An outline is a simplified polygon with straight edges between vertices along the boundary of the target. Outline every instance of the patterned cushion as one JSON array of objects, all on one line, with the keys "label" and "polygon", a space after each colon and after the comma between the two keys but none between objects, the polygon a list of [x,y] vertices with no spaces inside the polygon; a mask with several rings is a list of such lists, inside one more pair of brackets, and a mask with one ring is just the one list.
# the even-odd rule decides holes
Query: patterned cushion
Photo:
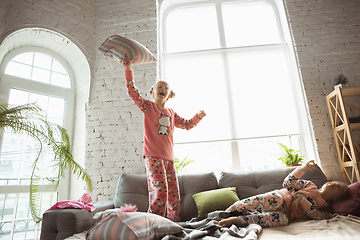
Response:
[{"label": "patterned cushion", "polygon": [[167,219],[163,217],[153,214],[149,213],[137,212],[114,212],[109,215],[101,220],[96,224],[88,231],[86,239],[89,240],[124,240],[128,239],[139,240],[145,240],[160,239],[164,236],[169,234],[173,234],[182,231],[182,227]]},{"label": "patterned cushion", "polygon": [[120,63],[123,61],[131,60],[132,64],[143,64],[155,62],[157,61],[156,57],[144,46],[135,40],[118,35],[112,35],[103,42],[99,49],[105,55]]}]

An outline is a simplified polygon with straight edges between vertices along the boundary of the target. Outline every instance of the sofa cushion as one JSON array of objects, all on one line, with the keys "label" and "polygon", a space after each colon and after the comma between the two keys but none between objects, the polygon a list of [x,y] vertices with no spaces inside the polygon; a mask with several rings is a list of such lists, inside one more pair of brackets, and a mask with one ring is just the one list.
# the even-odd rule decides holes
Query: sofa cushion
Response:
[{"label": "sofa cushion", "polygon": [[[263,171],[241,172],[242,173],[234,172],[222,172],[219,179],[219,188],[232,187],[236,187],[239,199],[242,199],[259,194],[265,193],[277,189],[281,189],[284,178],[292,171],[297,167],[286,167],[282,168]],[[303,175],[302,179],[311,180],[319,188],[327,182],[327,178],[319,167],[320,166],[315,165],[315,169],[312,171],[308,171]]]},{"label": "sofa cushion", "polygon": [[88,231],[87,236],[87,240],[124,240],[128,239],[141,240],[155,240],[160,239],[164,236],[168,234],[173,234],[179,232],[181,232],[183,228],[171,221],[163,217],[153,214],[149,213],[137,212],[124,212],[116,211],[103,218]]},{"label": "sofa cushion", "polygon": [[348,185],[350,193],[349,197],[341,201],[335,202],[334,202],[332,206],[333,208],[333,212],[341,215],[346,216],[349,214],[360,217],[360,182],[358,182]]},{"label": "sofa cushion", "polygon": [[[202,173],[198,174],[178,175],[178,179],[180,191],[181,204],[180,205],[180,213],[181,221],[186,221],[198,216],[197,208],[194,200],[192,196],[197,193],[214,189],[218,189],[218,182],[214,173]],[[123,173],[119,178],[115,195],[114,202],[115,208],[119,208],[125,204],[132,204],[137,206],[139,212],[147,212],[149,200],[148,195],[147,178],[146,174],[129,174]]]},{"label": "sofa cushion", "polygon": [[194,200],[192,196],[197,193],[211,190],[218,189],[218,181],[214,173],[200,173],[196,174],[178,175],[179,182],[180,192],[181,197],[180,212],[181,221],[187,221],[198,216],[198,212],[197,207]]},{"label": "sofa cushion", "polygon": [[114,204],[115,208],[119,208],[127,204],[131,204],[137,206],[139,212],[147,212],[148,208],[148,201],[149,203],[148,195],[147,176],[144,174],[132,174],[122,173],[118,180],[117,187],[114,200]]},{"label": "sofa cushion", "polygon": [[224,211],[225,210],[230,206],[237,201],[239,201],[239,199],[236,192],[236,187],[228,187],[230,188],[225,188],[212,190],[198,193],[193,195],[194,200],[197,206],[198,211],[198,215],[199,217],[203,215],[207,214],[211,212],[220,210]]}]

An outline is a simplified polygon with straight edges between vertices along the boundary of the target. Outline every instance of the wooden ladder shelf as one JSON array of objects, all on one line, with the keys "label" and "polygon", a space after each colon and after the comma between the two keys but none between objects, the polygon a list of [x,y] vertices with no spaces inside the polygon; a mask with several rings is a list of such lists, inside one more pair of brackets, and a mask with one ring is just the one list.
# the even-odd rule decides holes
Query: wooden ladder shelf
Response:
[{"label": "wooden ladder shelf", "polygon": [[[352,130],[360,129],[360,123],[349,123],[349,117],[347,113],[346,106],[352,106],[344,102],[344,98],[351,97],[360,97],[360,87],[350,88],[344,88],[338,87],[326,97],[327,106],[328,106],[331,123],[338,156],[343,179],[345,183],[349,184],[360,181],[360,153],[359,155],[360,148],[358,143],[354,143],[352,134]],[[353,106],[353,107],[358,109],[357,107]]]}]

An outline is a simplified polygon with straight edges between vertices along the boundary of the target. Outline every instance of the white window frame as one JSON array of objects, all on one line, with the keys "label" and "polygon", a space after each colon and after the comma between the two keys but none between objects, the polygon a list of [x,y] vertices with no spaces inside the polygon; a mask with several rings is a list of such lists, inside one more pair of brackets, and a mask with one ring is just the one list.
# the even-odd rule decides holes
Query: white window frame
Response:
[{"label": "white window frame", "polygon": [[[256,46],[251,46],[251,48],[258,47],[269,47],[278,45],[282,45],[285,50],[288,54],[288,60],[291,76],[291,82],[293,90],[295,94],[295,102],[299,118],[301,135],[300,138],[300,142],[302,147],[302,154],[305,155],[306,159],[314,159],[319,164],[318,155],[316,148],[316,144],[309,115],[309,113],[303,86],[301,81],[301,77],[295,55],[295,51],[292,42],[284,7],[281,0],[259,0],[268,3],[272,6],[277,19],[278,27],[281,36],[282,43]],[[202,5],[209,4],[214,4],[218,9],[222,2],[234,2],[249,1],[247,0],[206,0],[202,1],[176,0],[164,0],[160,6],[160,18],[158,27],[159,31],[158,39],[159,45],[159,76],[163,79],[165,78],[161,70],[164,66],[163,56],[166,55],[187,54],[185,53],[164,53],[163,50],[166,49],[166,44],[165,37],[166,27],[164,22],[169,12],[176,8]],[[238,148],[236,141],[241,139],[232,139],[233,171],[239,171],[240,167],[240,162]],[[224,35],[220,33],[220,39],[221,49],[223,49],[225,45]],[[223,24],[220,21],[219,31],[224,33]],[[266,137],[278,137],[276,136],[263,136]],[[204,50],[209,52],[214,50]],[[241,138],[242,140],[247,138]],[[193,53],[197,51],[192,51]]]}]

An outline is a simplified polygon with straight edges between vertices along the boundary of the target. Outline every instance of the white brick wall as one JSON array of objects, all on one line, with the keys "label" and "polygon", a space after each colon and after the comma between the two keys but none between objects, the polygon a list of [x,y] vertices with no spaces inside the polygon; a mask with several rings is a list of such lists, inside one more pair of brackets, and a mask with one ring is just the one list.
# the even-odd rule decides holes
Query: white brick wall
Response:
[{"label": "white brick wall", "polygon": [[[64,0],[60,1],[48,0],[20,0],[12,1],[0,0],[0,41],[15,30],[27,27],[42,27],[56,31],[68,37],[82,50],[90,65],[91,77],[90,100],[86,108],[82,105],[82,112],[86,115],[86,119],[76,125],[75,131],[79,131],[80,124],[86,124],[86,132],[81,132],[77,142],[82,153],[77,154],[80,159],[84,158],[86,168],[92,177],[95,188],[93,193],[94,201],[113,200],[117,179],[121,173],[144,173],[145,169],[142,157],[142,114],[127,96],[123,75],[123,67],[112,60],[104,57],[96,48],[111,34],[121,34],[135,39],[142,43],[154,53],[157,54],[157,0]],[[325,98],[333,90],[332,78],[342,71],[350,79],[350,86],[360,86],[359,76],[360,22],[359,0],[284,0],[298,58],[301,73],[313,126],[322,167],[330,179],[341,179]],[[156,79],[156,64],[134,65],[136,83],[142,94],[146,94]],[[82,192],[81,187],[73,185],[71,199],[76,199]]]},{"label": "white brick wall", "polygon": [[[94,198],[98,201],[112,199],[118,178],[121,173],[145,173],[145,166],[142,158],[143,128],[142,114],[128,97],[123,74],[124,68],[113,60],[104,57],[101,53],[97,52],[94,76],[95,81],[92,86],[90,103],[87,113],[88,120],[87,157],[87,167],[96,177],[94,193]],[[105,0],[98,1],[96,6],[97,14],[95,23],[96,27],[95,45],[100,46],[103,41],[112,34],[123,35],[134,39],[142,43],[156,55],[157,49],[157,34],[156,1],[141,0],[135,1],[123,1]],[[156,63],[138,66],[133,66],[137,86],[144,95],[156,81]]]},{"label": "white brick wall", "polygon": [[301,72],[309,107],[310,116],[313,122],[314,129],[321,165],[329,178],[334,179],[341,179],[335,145],[325,98],[333,89],[332,79],[340,73],[344,74],[348,77],[351,87],[356,87],[360,86],[360,66],[359,62],[360,58],[360,3],[358,0],[284,0],[286,6],[296,48]]}]

